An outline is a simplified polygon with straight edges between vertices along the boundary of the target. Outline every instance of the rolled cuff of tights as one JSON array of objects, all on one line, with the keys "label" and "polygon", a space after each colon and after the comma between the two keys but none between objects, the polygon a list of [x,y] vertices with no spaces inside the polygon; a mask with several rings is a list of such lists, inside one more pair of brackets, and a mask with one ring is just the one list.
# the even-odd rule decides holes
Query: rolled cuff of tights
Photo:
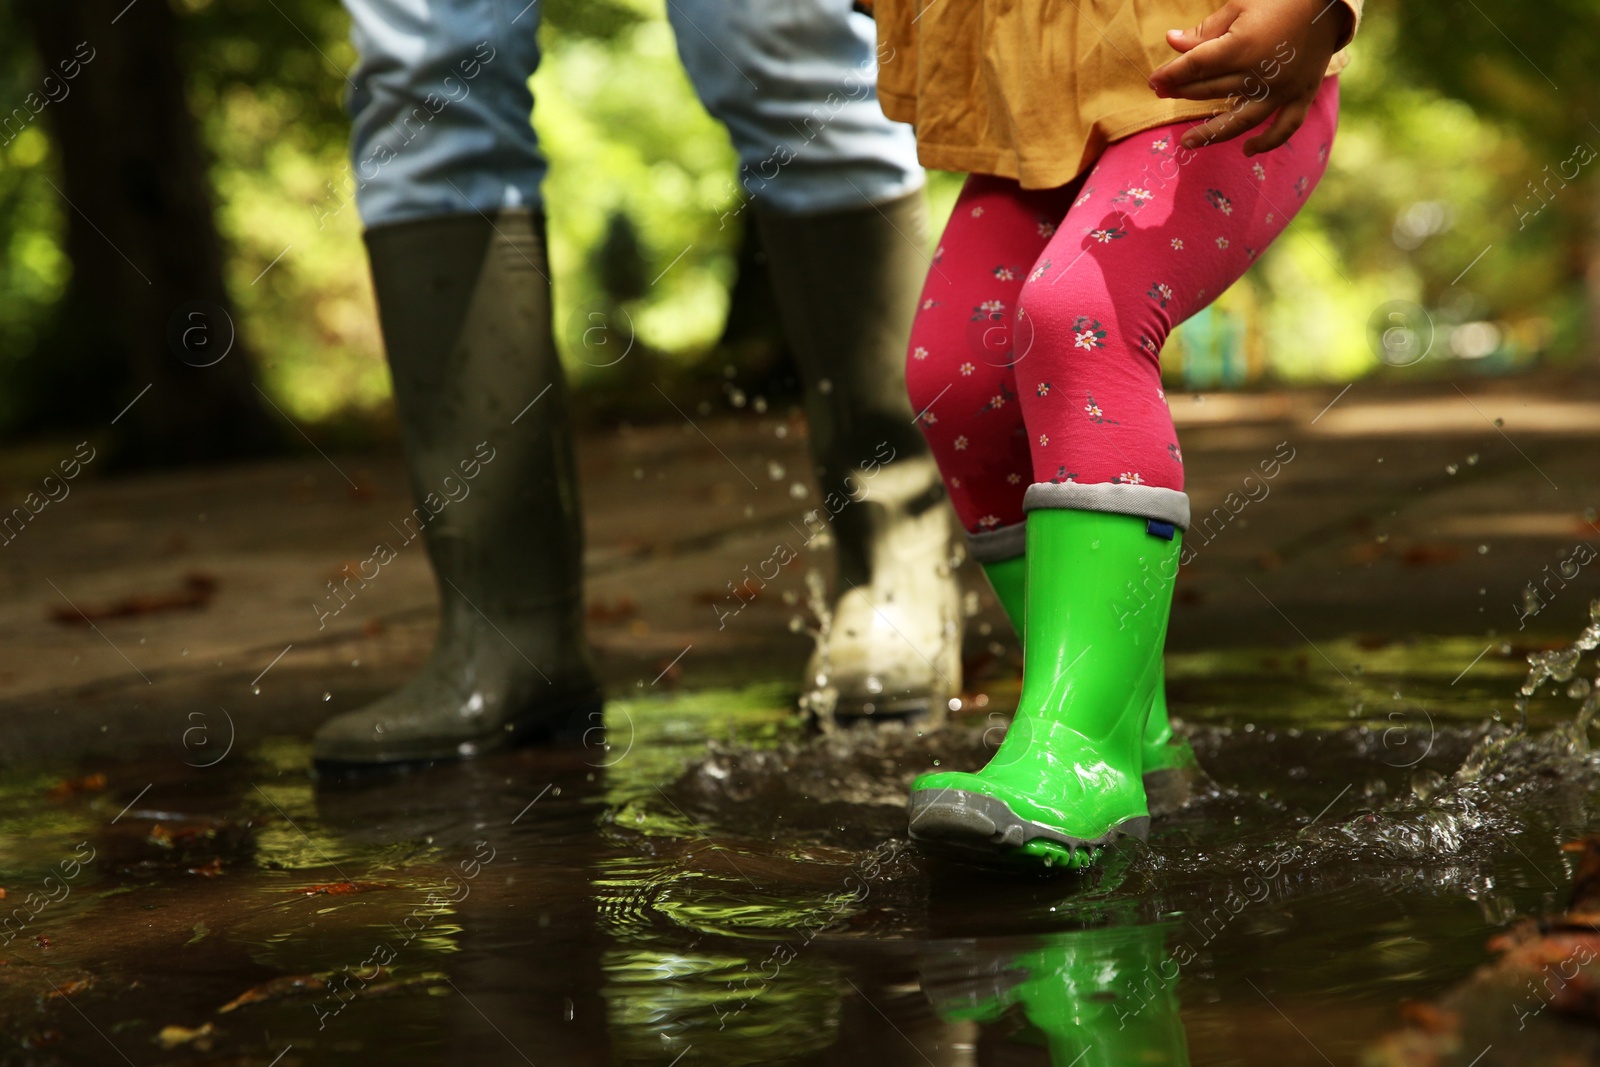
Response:
[{"label": "rolled cuff of tights", "polygon": [[1026,523],[1017,523],[991,530],[966,533],[970,553],[974,559],[981,563],[999,563],[1025,555]]},{"label": "rolled cuff of tights", "polygon": [[1188,496],[1180,491],[1154,486],[1114,483],[1083,484],[1069,483],[1034,483],[1025,491],[1024,512],[1040,509],[1068,509],[1122,514],[1171,524],[1185,531],[1190,523],[1190,504]]}]

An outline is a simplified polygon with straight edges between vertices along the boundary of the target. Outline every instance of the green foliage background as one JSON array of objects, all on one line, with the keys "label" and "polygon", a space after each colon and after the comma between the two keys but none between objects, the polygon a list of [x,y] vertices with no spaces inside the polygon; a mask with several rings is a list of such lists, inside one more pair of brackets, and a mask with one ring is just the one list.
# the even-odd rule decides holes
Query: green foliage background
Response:
[{"label": "green foliage background", "polygon": [[[1346,381],[1358,376],[1504,371],[1533,363],[1575,361],[1586,353],[1584,272],[1593,243],[1594,164],[1524,226],[1530,183],[1582,143],[1600,146],[1600,129],[1586,123],[1593,43],[1552,40],[1535,15],[1517,16],[1509,3],[1488,5],[1573,91],[1556,93],[1509,49],[1477,63],[1457,43],[1467,9],[1452,15],[1371,4],[1343,84],[1342,123],[1326,179],[1292,228],[1218,306],[1241,323],[1253,355],[1253,380]],[[722,128],[701,109],[679,64],[661,0],[548,0],[541,32],[546,58],[535,79],[535,122],[552,165],[547,187],[559,333],[577,387],[602,380],[581,342],[592,315],[625,311],[642,345],[683,374],[717,355],[742,231],[732,149]],[[191,104],[211,152],[221,231],[231,250],[229,279],[264,387],[293,417],[313,423],[365,417],[385,408],[388,392],[355,207],[341,204],[347,129],[340,105],[354,58],[340,7],[307,1],[233,7],[207,0],[183,0]],[[46,129],[37,122],[0,150],[0,367],[28,350],[71,271],[57,244],[65,220],[49,183],[56,167]],[[1403,370],[1382,366],[1367,327],[1375,308],[1397,299],[1427,307],[1437,330],[1434,357]],[[7,9],[0,8],[0,103],[22,99],[42,75]],[[619,298],[600,251],[608,236],[636,242],[643,279],[661,278],[635,299]],[[1494,320],[1505,339],[1487,358],[1444,359],[1451,324]],[[960,176],[935,174],[929,188],[937,222],[948,213]],[[1181,330],[1163,358],[1180,379],[1194,339]],[[1573,26],[1600,28],[1600,16],[1580,4]],[[0,398],[0,429],[12,418],[18,397]],[[1396,242],[1408,219],[1430,232]]]}]

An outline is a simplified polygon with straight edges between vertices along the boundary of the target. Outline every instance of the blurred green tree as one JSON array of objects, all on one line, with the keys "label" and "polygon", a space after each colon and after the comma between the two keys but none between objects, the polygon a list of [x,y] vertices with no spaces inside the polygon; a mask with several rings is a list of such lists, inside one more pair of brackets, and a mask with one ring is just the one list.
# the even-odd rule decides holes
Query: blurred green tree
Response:
[{"label": "blurred green tree", "polygon": [[1558,260],[1568,281],[1587,287],[1588,344],[1600,343],[1600,123],[1600,5],[1591,0],[1554,0],[1534,5],[1511,0],[1453,0],[1447,3],[1401,3],[1394,5],[1402,47],[1394,51],[1394,61],[1416,81],[1466,103],[1482,115],[1514,128],[1533,156],[1533,168],[1518,181],[1517,195],[1504,209],[1516,222],[1516,233],[1559,243]]},{"label": "blurred green tree", "polygon": [[[85,428],[120,421],[113,460],[130,465],[188,463],[258,454],[274,447],[278,434],[258,398],[223,279],[225,253],[214,222],[206,155],[188,101],[178,15],[165,0],[83,0],[73,3],[17,0],[16,10],[32,36],[39,88],[49,102],[40,109],[55,149],[58,179],[45,178],[65,205],[64,249],[72,272],[50,322],[29,352],[16,362],[13,387],[23,394],[18,428]],[[32,112],[32,92],[23,103]]]}]

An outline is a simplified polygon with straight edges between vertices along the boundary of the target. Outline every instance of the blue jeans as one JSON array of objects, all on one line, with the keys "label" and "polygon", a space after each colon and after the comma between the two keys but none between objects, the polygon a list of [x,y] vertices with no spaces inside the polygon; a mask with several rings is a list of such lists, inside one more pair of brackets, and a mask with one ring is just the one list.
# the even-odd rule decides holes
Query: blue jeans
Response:
[{"label": "blue jeans", "polygon": [[[352,17],[352,36],[361,57],[348,101],[353,120],[352,165],[360,213],[367,226],[540,203],[540,184],[547,166],[529,121],[533,102],[527,82],[541,58],[536,40],[541,0],[343,0]],[[819,213],[890,200],[922,187],[911,128],[885,119],[876,100],[875,38],[870,19],[851,11],[850,0],[669,0],[669,16],[686,69],[706,109],[727,126],[740,159],[741,183],[758,206],[789,214]]]}]

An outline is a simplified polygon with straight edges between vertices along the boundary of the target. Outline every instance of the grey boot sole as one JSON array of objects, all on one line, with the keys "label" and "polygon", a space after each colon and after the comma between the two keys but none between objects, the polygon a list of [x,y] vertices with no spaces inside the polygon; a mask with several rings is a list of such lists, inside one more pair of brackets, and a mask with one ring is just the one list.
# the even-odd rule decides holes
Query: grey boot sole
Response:
[{"label": "grey boot sole", "polygon": [[842,701],[833,712],[834,721],[840,725],[848,726],[863,722],[887,722],[914,723],[928,718],[934,709],[932,696],[909,696],[896,699],[872,702],[870,712],[866,703],[845,705]]},{"label": "grey boot sole", "polygon": [[1047,840],[1075,851],[1080,849],[1090,852],[1109,845],[1124,837],[1147,840],[1150,817],[1142,816],[1123,821],[1098,838],[1086,839],[1069,836],[1052,828],[1017,815],[1003,801],[972,792],[949,789],[930,789],[912,793],[909,806],[909,832],[914,840],[943,848],[975,858],[1005,859],[1028,842],[1037,839]]},{"label": "grey boot sole", "polygon": [[473,738],[399,738],[383,744],[317,739],[312,757],[318,772],[334,774],[385,769],[402,770],[419,766],[477,758],[524,745],[545,744],[572,746],[582,745],[586,734],[596,727],[595,715],[603,713],[603,695],[594,691],[578,691],[543,702],[490,731]]}]

